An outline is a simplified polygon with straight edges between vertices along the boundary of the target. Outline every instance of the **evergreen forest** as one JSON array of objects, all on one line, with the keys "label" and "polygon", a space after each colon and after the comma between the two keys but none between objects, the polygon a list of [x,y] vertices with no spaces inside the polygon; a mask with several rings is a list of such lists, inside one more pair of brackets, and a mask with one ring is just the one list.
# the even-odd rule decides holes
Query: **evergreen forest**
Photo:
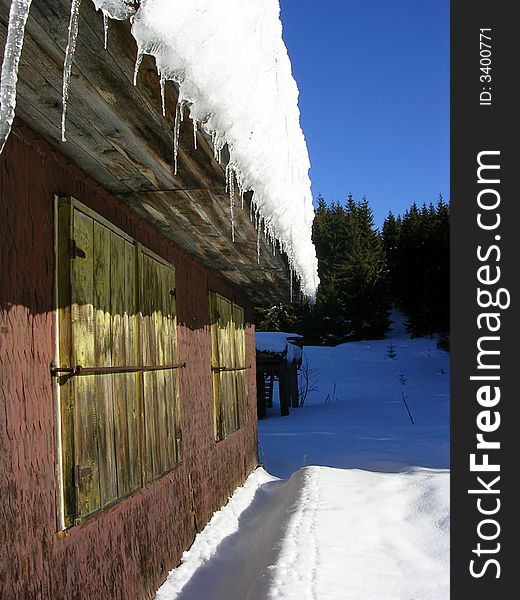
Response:
[{"label": "evergreen forest", "polygon": [[389,312],[392,307],[398,308],[406,317],[406,325],[411,337],[438,335],[439,345],[447,350],[449,345],[449,206],[440,195],[436,204],[423,205],[419,208],[415,203],[402,215],[388,214],[380,231],[375,227],[373,213],[366,198],[356,202],[350,194],[344,204],[327,204],[322,196],[318,196],[313,229],[313,239],[317,252],[320,283],[315,305],[292,303],[257,308],[256,321],[258,331],[284,331],[302,334],[306,344],[334,345],[348,341],[383,338],[390,325]]}]

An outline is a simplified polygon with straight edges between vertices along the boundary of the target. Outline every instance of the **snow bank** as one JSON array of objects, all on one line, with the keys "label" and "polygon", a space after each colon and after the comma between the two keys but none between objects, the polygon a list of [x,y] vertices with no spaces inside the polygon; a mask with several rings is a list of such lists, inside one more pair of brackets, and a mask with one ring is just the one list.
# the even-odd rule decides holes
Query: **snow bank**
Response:
[{"label": "snow bank", "polygon": [[[192,0],[184,3],[167,0],[141,0],[138,8],[125,0],[92,0],[96,8],[103,11],[106,37],[108,18],[121,19],[131,18],[133,34],[138,44],[135,81],[143,54],[155,56],[162,91],[166,80],[174,81],[180,87],[174,130],[174,161],[176,165],[178,135],[184,107],[189,109],[194,128],[201,127],[212,136],[216,155],[220,160],[222,148],[227,144],[230,156],[226,170],[233,232],[235,202],[245,191],[253,191],[254,223],[272,240],[278,240],[300,282],[302,292],[313,300],[318,285],[317,260],[311,236],[314,213],[308,172],[310,165],[306,143],[299,123],[298,90],[291,72],[291,65],[282,36],[279,0],[257,0],[251,3],[240,0]],[[0,130],[0,148],[2,148],[11,126],[14,109],[17,67],[30,0],[13,0],[2,78],[1,114],[7,116]],[[80,0],[72,0],[68,43],[64,66],[62,139],[65,139],[65,115],[72,59],[76,42]]]},{"label": "snow bank", "polygon": [[288,482],[273,477],[262,468],[257,468],[248,478],[243,486],[239,487],[223,508],[216,512],[204,530],[197,535],[191,548],[183,554],[180,566],[170,572],[166,581],[157,592],[156,600],[184,599],[189,600],[264,600],[269,597],[269,590],[272,585],[273,563],[284,542],[284,537],[296,500],[302,491],[304,471],[296,472]]}]

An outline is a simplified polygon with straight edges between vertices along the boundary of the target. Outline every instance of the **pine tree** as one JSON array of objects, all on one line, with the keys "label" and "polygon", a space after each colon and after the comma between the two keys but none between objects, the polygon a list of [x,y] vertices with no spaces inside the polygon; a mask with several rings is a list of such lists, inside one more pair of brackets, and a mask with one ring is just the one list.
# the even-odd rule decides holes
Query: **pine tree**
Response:
[{"label": "pine tree", "polygon": [[373,215],[366,198],[357,204],[350,194],[344,207],[336,203],[329,206],[319,199],[313,235],[319,260],[319,273],[321,281],[314,316],[316,323],[315,331],[322,343],[337,343],[348,340],[377,338],[382,336],[388,328],[388,304],[385,286],[385,264],[384,251],[380,237],[374,226]]},{"label": "pine tree", "polygon": [[383,227],[383,241],[387,256],[389,291],[392,301],[407,315],[407,327],[412,336],[423,336],[441,332],[448,333],[449,329],[449,208],[440,195],[436,206],[423,204],[420,210],[414,202],[399,221],[399,232],[396,236],[396,219],[389,215]]},{"label": "pine tree", "polygon": [[401,219],[398,215],[397,219],[390,210],[389,213],[383,224],[381,235],[386,258],[386,277],[388,293],[392,302],[396,303],[400,280],[399,282],[398,271],[399,266],[398,255],[400,241],[401,227]]}]

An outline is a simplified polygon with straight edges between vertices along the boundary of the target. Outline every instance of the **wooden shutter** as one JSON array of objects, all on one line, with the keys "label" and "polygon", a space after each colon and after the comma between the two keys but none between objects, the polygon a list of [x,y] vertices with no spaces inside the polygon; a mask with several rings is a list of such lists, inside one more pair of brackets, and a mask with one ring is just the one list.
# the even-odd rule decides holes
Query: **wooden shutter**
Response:
[{"label": "wooden shutter", "polygon": [[246,357],[245,344],[245,335],[244,310],[234,303],[233,308],[234,344],[237,370],[235,373],[235,383],[237,392],[237,410],[238,428],[242,427],[245,423],[247,412],[247,396],[248,390]]},{"label": "wooden shutter", "polygon": [[[174,269],[149,251],[141,249],[139,255],[139,264],[141,293],[140,314],[140,339],[142,364],[153,366],[175,364],[178,360],[176,333],[176,306]],[[143,372],[145,481],[150,481],[171,469],[180,459],[180,434],[177,402],[178,392],[178,369],[173,369]]]},{"label": "wooden shutter", "polygon": [[65,524],[70,526],[134,491],[168,471],[181,460],[181,434],[179,426],[175,280],[173,267],[79,202],[65,198],[57,200],[57,290],[59,367],[57,371],[61,402],[62,454],[64,484]]},{"label": "wooden shutter", "polygon": [[[136,295],[136,264],[135,245],[132,240],[111,229],[91,212],[63,200],[57,214],[61,215],[58,247],[63,248],[58,258],[62,262],[68,260],[69,271],[61,264],[59,268],[59,287],[63,297],[59,300],[60,312],[66,312],[63,300],[70,299],[70,325],[66,325],[67,317],[61,318],[59,327],[68,332],[68,339],[60,338],[60,355],[65,366],[89,368],[135,365],[137,360]],[[75,494],[66,491],[68,521],[81,519],[141,486],[139,458],[138,417],[139,388],[136,373],[112,373],[68,378],[62,377],[62,397],[66,399],[65,410],[71,412],[62,423],[67,484],[75,486]]]},{"label": "wooden shutter", "polygon": [[235,305],[229,300],[211,291],[209,298],[210,306],[210,317],[212,340],[212,369],[215,424],[215,438],[220,441],[243,425],[243,406],[246,399],[247,389],[244,385],[246,381],[245,360],[245,338],[243,326],[243,309]]}]

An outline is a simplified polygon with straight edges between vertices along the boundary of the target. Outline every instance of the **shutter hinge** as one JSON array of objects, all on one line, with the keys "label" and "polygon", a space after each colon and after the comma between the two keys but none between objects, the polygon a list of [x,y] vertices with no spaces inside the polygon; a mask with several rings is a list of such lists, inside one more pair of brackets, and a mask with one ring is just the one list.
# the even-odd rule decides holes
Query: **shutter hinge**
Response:
[{"label": "shutter hinge", "polygon": [[78,247],[75,240],[74,239],[70,239],[70,254],[71,258],[86,258],[86,254],[85,251]]}]

